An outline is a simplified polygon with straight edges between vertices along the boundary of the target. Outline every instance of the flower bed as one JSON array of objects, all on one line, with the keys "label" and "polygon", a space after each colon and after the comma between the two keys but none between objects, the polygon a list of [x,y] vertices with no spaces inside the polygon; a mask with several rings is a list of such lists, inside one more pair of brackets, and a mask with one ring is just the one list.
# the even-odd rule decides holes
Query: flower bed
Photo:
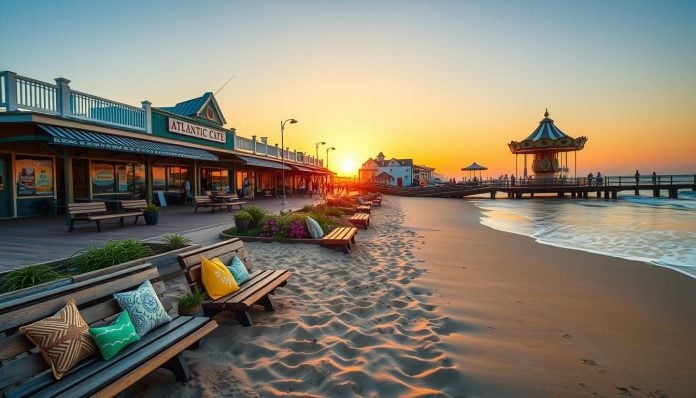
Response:
[{"label": "flower bed", "polygon": [[351,226],[346,217],[344,212],[336,207],[327,205],[313,206],[308,205],[295,212],[281,213],[277,215],[268,214],[264,210],[254,206],[250,206],[245,209],[253,215],[248,230],[244,232],[239,232],[233,227],[220,233],[221,238],[228,239],[236,236],[244,241],[268,242],[277,241],[289,243],[316,243],[317,239],[312,239],[307,226],[307,217],[311,217],[318,222],[325,234],[338,226]]}]

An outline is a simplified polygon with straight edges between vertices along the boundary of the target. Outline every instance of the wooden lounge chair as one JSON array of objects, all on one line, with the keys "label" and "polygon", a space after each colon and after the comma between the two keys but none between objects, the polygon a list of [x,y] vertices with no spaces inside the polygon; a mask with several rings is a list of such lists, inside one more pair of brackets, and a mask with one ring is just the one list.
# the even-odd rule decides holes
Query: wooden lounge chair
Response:
[{"label": "wooden lounge chair", "polygon": [[324,236],[321,240],[322,244],[333,249],[342,251],[347,254],[349,253],[355,243],[355,236],[357,233],[357,228],[353,227],[339,227],[334,229]]},{"label": "wooden lounge chair", "polygon": [[367,213],[356,213],[349,218],[349,222],[357,227],[362,227],[365,229],[367,229],[369,225],[369,214]]}]

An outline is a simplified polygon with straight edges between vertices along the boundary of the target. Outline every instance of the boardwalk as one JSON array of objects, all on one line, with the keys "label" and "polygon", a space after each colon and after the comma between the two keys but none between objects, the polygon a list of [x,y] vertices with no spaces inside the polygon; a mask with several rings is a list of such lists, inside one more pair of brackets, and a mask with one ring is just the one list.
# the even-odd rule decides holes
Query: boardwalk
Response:
[{"label": "boardwalk", "polygon": [[[158,241],[162,235],[174,233],[185,235],[198,244],[206,245],[217,241],[219,232],[234,225],[233,216],[234,212],[218,211],[214,213],[204,210],[194,213],[193,206],[172,206],[161,208],[158,225],[147,226],[141,218],[137,225],[133,225],[133,218],[127,218],[125,227],[121,228],[117,220],[103,221],[102,232],[97,232],[95,223],[79,223],[74,232],[69,232],[64,215],[0,220],[0,271],[17,268],[24,265],[49,261],[71,256],[76,252],[91,245],[101,246],[107,240],[132,238],[148,241]],[[288,206],[280,207],[280,199],[260,199],[247,203],[260,206],[271,212],[276,213],[283,209],[296,210],[313,201],[307,198],[288,198]]]},{"label": "boardwalk", "polygon": [[654,197],[663,196],[677,199],[679,190],[696,190],[696,174],[680,175],[657,176],[654,183],[651,176],[641,177],[637,184],[634,177],[625,176],[615,177],[605,177],[599,181],[582,178],[575,179],[531,180],[514,184],[508,180],[492,180],[481,183],[459,184],[447,184],[431,187],[422,188],[418,187],[400,188],[388,186],[368,184],[358,185],[354,188],[363,191],[378,191],[384,193],[405,196],[430,197],[446,197],[450,198],[480,195],[488,195],[492,198],[496,198],[497,193],[505,193],[510,198],[534,197],[534,195],[546,195],[551,194],[560,197],[579,197],[586,198],[592,196],[616,199],[619,192],[626,191],[638,195],[640,191],[650,191]]}]

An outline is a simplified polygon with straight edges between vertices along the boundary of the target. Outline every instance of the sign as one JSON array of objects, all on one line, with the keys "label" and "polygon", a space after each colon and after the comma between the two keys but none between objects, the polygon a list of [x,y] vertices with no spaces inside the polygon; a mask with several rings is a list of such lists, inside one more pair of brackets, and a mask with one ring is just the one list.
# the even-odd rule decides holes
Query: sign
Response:
[{"label": "sign", "polygon": [[46,195],[53,195],[53,161],[46,159],[16,159],[15,164],[17,172],[17,196],[23,196]]},{"label": "sign", "polygon": [[114,193],[114,166],[111,164],[106,164],[92,163],[92,189],[94,194],[107,193]]},{"label": "sign", "polygon": [[188,122],[172,118],[168,118],[168,131],[174,133],[221,143],[226,143],[226,132],[202,126],[189,123]]}]

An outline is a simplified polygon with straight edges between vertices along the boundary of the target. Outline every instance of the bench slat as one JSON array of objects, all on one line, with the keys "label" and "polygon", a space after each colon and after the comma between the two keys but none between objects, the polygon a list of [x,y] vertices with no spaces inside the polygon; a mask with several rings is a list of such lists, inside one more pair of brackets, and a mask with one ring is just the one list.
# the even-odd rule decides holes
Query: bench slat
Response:
[{"label": "bench slat", "polygon": [[263,270],[256,273],[247,281],[243,283],[237,291],[213,301],[213,303],[226,303],[224,304],[242,302],[250,294],[259,289],[264,287],[263,282],[273,274],[273,270]]},{"label": "bench slat", "polygon": [[245,289],[249,291],[243,293],[244,298],[240,302],[242,306],[247,308],[259,301],[265,296],[270,293],[266,291],[267,286],[272,285],[274,289],[288,279],[292,274],[286,270],[277,270],[265,278],[263,282],[257,284],[255,289]]}]

